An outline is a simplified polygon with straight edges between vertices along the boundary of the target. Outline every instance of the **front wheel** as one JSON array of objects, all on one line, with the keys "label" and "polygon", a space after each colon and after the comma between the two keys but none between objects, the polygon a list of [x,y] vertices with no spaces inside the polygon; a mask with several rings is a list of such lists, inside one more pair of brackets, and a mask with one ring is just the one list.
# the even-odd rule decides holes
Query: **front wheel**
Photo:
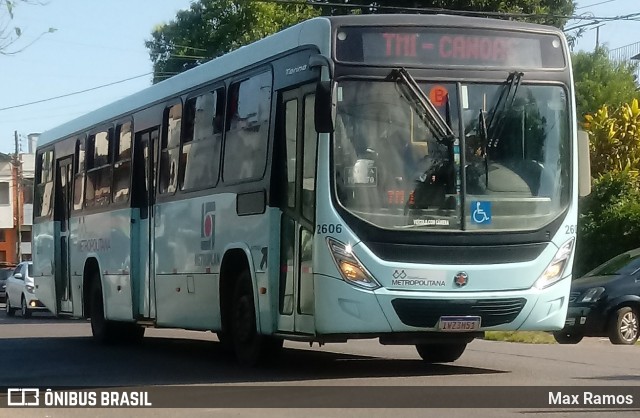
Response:
[{"label": "front wheel", "polygon": [[583,339],[584,335],[578,333],[574,333],[563,331],[557,331],[552,334],[557,343],[562,344],[577,344]]},{"label": "front wheel", "polygon": [[7,316],[12,317],[15,315],[15,311],[16,309],[11,306],[10,299],[8,295],[6,296],[5,307],[5,311]]},{"label": "front wheel", "polygon": [[259,335],[257,330],[256,321],[256,314],[250,272],[246,270],[239,275],[234,294],[234,302],[232,314],[232,339],[235,353],[239,363],[249,366],[253,366],[271,360],[276,357],[282,347],[283,343],[282,339]]},{"label": "front wheel", "polygon": [[23,294],[21,301],[21,313],[23,318],[30,318],[32,313],[27,304],[25,296]]},{"label": "front wheel", "polygon": [[466,349],[467,343],[447,343],[445,344],[417,344],[416,347],[418,353],[423,360],[428,363],[442,363],[453,362],[460,358]]},{"label": "front wheel", "polygon": [[631,345],[635,344],[639,337],[639,322],[638,311],[630,307],[622,307],[615,312],[610,319],[608,331],[610,340],[612,344],[621,345]]}]

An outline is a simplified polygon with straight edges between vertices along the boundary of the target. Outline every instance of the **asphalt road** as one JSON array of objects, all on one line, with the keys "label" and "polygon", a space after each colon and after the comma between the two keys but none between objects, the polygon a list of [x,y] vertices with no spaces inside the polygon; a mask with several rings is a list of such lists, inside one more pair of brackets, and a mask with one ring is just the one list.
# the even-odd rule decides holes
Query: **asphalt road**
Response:
[{"label": "asphalt road", "polygon": [[[611,394],[630,386],[640,386],[640,346],[613,346],[607,340],[587,339],[577,345],[531,345],[477,340],[470,344],[461,359],[450,365],[425,365],[411,346],[383,346],[373,340],[354,341],[346,344],[329,344],[322,346],[287,342],[280,360],[267,368],[249,369],[238,367],[216,340],[213,333],[148,329],[143,343],[135,346],[99,346],[90,339],[90,326],[86,321],[57,319],[45,314],[36,314],[32,319],[9,318],[0,312],[0,387],[38,387],[111,388],[129,391],[180,385],[180,396],[198,402],[211,385],[227,390],[243,385],[259,386],[263,391],[253,398],[248,394],[247,405],[259,408],[145,409],[0,409],[0,417],[121,417],[208,416],[339,417],[406,416],[471,417],[534,416],[551,417],[603,416],[632,417],[640,416],[640,396],[634,400],[634,410],[614,408],[608,410],[560,409],[555,407],[491,409],[455,409],[456,405],[464,406],[466,395],[481,387],[496,386],[496,396],[532,397],[533,386],[549,387],[564,386],[596,391],[603,386],[610,386]],[[263,408],[268,405],[252,404],[252,399],[262,399],[259,395],[292,396],[291,403],[296,404],[301,393],[322,393],[324,387],[378,402],[379,408],[372,409],[340,408],[330,402],[322,409],[297,409]],[[384,396],[398,397],[417,387],[450,389],[461,401],[446,409],[409,409],[385,408]]]}]

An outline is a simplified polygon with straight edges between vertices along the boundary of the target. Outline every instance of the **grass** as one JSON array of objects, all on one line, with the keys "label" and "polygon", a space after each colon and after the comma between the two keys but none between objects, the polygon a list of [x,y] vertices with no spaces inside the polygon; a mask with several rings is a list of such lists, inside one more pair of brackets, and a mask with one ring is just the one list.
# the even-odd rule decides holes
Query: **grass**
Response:
[{"label": "grass", "polygon": [[524,343],[537,344],[555,344],[556,342],[554,338],[550,333],[539,331],[486,331],[484,340],[500,341]]}]

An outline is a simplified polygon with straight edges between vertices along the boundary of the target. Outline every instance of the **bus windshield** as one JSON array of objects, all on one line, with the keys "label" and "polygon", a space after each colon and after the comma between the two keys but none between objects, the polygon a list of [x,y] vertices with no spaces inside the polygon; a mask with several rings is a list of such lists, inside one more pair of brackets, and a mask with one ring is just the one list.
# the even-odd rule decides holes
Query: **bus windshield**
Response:
[{"label": "bus windshield", "polygon": [[[570,138],[567,94],[562,86],[521,84],[506,105],[496,106],[505,83],[418,83],[451,128],[457,141],[442,141],[416,113],[415,108],[402,93],[398,84],[390,81],[345,80],[338,83],[338,112],[333,149],[334,174],[337,198],[342,206],[356,216],[381,228],[419,230],[528,230],[541,228],[560,214],[569,203]],[[481,113],[489,120],[495,120],[489,136],[482,135]]]}]

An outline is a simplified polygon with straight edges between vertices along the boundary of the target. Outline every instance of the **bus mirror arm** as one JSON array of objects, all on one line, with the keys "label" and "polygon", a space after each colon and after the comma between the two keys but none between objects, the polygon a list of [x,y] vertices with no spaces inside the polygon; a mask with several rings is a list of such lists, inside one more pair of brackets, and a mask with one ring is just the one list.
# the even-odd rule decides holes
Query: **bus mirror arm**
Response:
[{"label": "bus mirror arm", "polygon": [[[318,133],[331,133],[334,131],[336,116],[335,82],[331,81],[322,81],[319,77],[316,88],[314,114],[315,124],[315,128]],[[329,80],[333,79],[333,67],[332,63],[329,59],[322,55],[312,55],[309,59],[309,66],[312,68],[327,68],[329,75]]]},{"label": "bus mirror arm", "polygon": [[329,79],[333,79],[334,71],[334,67],[333,62],[323,55],[320,54],[310,55],[308,64],[311,69],[324,67],[327,68],[329,75]]}]

